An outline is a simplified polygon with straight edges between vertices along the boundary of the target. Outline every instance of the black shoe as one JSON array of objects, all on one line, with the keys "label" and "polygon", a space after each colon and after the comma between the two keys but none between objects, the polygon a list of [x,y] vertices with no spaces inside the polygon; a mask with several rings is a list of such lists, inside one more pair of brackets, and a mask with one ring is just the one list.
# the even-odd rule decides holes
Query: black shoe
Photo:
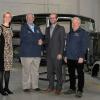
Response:
[{"label": "black shoe", "polygon": [[61,89],[59,90],[58,88],[55,92],[56,95],[60,95],[61,93]]},{"label": "black shoe", "polygon": [[35,90],[34,88],[34,91],[38,91],[37,92],[42,90],[40,88],[36,88]]},{"label": "black shoe", "polygon": [[5,88],[4,91],[9,94],[13,94],[14,93],[10,90]]},{"label": "black shoe", "polygon": [[7,96],[9,94],[7,93],[3,90],[1,91],[0,92],[3,96]]},{"label": "black shoe", "polygon": [[53,88],[48,88],[45,90],[43,90],[47,93],[53,92],[57,91]]},{"label": "black shoe", "polygon": [[72,94],[76,93],[76,91],[71,89],[69,89],[65,92],[63,93],[66,94]]},{"label": "black shoe", "polygon": [[81,91],[77,91],[75,96],[80,98],[81,96],[82,98],[83,93]]},{"label": "black shoe", "polygon": [[22,91],[26,92],[30,92],[30,89],[25,89]]}]

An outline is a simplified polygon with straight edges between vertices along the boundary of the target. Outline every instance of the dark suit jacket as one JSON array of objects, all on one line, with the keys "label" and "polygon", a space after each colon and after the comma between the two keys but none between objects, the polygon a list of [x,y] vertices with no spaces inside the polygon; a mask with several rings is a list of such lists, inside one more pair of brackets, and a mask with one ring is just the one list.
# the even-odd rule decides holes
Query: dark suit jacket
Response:
[{"label": "dark suit jacket", "polygon": [[65,31],[64,27],[57,24],[55,27],[54,31],[53,32],[52,38],[50,38],[50,27],[46,28],[46,35],[47,49],[47,57],[51,57],[56,58],[58,54],[63,54],[64,48],[65,38],[64,40],[65,36]]}]

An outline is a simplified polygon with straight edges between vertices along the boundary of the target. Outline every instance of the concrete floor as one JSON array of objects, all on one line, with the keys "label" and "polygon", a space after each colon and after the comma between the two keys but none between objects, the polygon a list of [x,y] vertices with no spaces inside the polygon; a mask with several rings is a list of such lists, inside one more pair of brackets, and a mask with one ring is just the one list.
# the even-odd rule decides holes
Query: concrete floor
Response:
[{"label": "concrete floor", "polygon": [[[64,95],[62,92],[62,94],[58,96],[53,93],[48,94],[50,93],[40,92],[41,93],[36,92],[24,93],[22,90],[21,78],[22,80],[21,76],[22,78],[21,73],[21,65],[19,64],[14,64],[14,66],[13,70],[11,74],[10,85],[11,91],[12,89],[14,93],[15,94],[11,95],[5,97],[1,95],[0,96],[0,100],[76,100],[78,99],[74,96],[76,95]],[[93,78],[88,74],[85,74],[85,84],[84,93],[82,98],[79,99],[83,100],[100,100],[100,80]],[[42,89],[46,89],[48,85],[48,82],[42,81],[40,79],[39,83],[39,87]],[[64,83],[63,87],[63,91],[66,91],[67,90],[69,86],[69,82],[65,83]],[[44,69],[46,68],[41,67],[40,70],[40,72],[47,69]]]}]

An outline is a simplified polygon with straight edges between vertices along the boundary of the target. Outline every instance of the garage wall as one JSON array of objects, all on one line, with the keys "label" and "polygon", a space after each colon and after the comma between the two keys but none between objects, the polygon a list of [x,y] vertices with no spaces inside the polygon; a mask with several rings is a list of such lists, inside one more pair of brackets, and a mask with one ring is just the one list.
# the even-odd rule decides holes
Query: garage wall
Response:
[{"label": "garage wall", "polygon": [[80,0],[80,14],[85,16],[90,17],[94,19],[95,19],[96,23],[96,31],[100,31],[100,25],[99,21],[100,7],[100,0]]},{"label": "garage wall", "polygon": [[0,12],[5,12],[3,11],[9,10],[13,12],[13,14],[21,14],[26,13],[30,11],[31,13],[31,11],[37,13],[47,13],[53,11],[61,13],[77,13],[77,1],[79,0],[8,0],[10,1],[6,0],[0,0],[1,1],[0,4]]},{"label": "garage wall", "polygon": [[100,3],[100,0],[0,0],[0,22],[1,20],[1,16],[3,12],[7,11],[11,11],[14,15],[18,15],[23,14],[30,12],[39,13],[48,13],[53,11],[59,13],[65,13],[78,14],[93,18],[96,20],[96,30],[99,31],[100,31],[100,26],[99,21],[100,23],[99,19],[100,15],[100,10],[99,12],[100,6],[99,7]]}]

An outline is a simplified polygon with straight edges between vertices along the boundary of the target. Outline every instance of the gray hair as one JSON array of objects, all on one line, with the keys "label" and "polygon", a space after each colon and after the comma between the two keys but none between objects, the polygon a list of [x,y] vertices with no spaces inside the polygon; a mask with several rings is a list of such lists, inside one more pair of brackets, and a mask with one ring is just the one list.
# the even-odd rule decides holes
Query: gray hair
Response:
[{"label": "gray hair", "polygon": [[26,15],[26,19],[29,15],[33,15],[31,16],[35,17],[34,14],[30,13],[27,13]]},{"label": "gray hair", "polygon": [[81,19],[78,17],[73,17],[72,19],[72,23],[75,19],[81,24]]}]

